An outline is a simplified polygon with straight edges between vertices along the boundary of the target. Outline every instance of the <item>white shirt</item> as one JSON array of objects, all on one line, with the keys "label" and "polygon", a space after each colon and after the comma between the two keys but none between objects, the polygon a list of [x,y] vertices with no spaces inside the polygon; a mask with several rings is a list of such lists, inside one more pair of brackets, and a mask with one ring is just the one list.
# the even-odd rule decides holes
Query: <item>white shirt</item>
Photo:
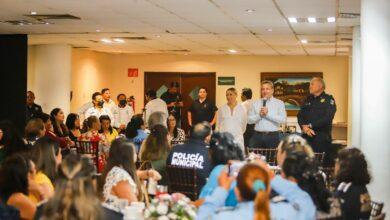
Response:
[{"label": "white shirt", "polygon": [[116,104],[113,100],[109,99],[109,101],[107,102],[104,100],[103,99],[104,103],[103,107],[105,107],[111,111],[113,113],[115,108],[116,108],[117,105]]},{"label": "white shirt", "polygon": [[88,117],[85,117],[85,114],[87,110],[93,107],[93,103],[91,101],[89,102],[88,102],[84,104],[79,108],[77,112],[80,118],[80,120],[81,122],[85,120]]},{"label": "white shirt", "polygon": [[217,127],[219,131],[223,132],[227,132],[231,133],[234,137],[236,142],[241,146],[243,151],[244,149],[244,140],[243,135],[246,129],[247,120],[247,116],[245,108],[242,105],[238,104],[234,107],[233,111],[231,111],[231,108],[226,104],[219,109],[218,114]]},{"label": "white shirt", "polygon": [[[244,108],[246,112],[247,116],[248,115],[251,108],[252,108],[253,100],[251,99],[247,99],[247,100],[241,103],[241,104]],[[254,123],[249,123],[248,121],[248,124],[252,124]]]},{"label": "white shirt", "polygon": [[122,124],[123,125],[127,126],[134,114],[132,107],[131,107],[128,105],[124,106],[126,107],[122,107],[116,106],[114,109],[113,116],[114,114],[114,122],[115,120],[114,127],[115,127],[119,128]]},{"label": "white shirt", "polygon": [[99,120],[100,116],[105,115],[109,116],[109,117],[111,120],[111,124],[113,127],[114,123],[114,118],[111,111],[105,107],[101,108],[100,111],[96,108],[94,107],[90,107],[85,113],[85,117],[86,119],[91,116],[96,116]]},{"label": "white shirt", "polygon": [[266,106],[268,109],[268,113],[265,117],[261,117],[259,113],[263,105],[263,99],[259,99],[255,101],[252,105],[252,109],[249,111],[248,118],[249,123],[255,123],[255,130],[261,132],[270,132],[279,131],[280,125],[286,123],[287,117],[284,103],[280,100],[272,97],[266,101]]},{"label": "white shirt", "polygon": [[166,103],[162,99],[158,98],[155,99],[151,100],[145,105],[145,119],[146,119],[145,123],[147,124],[149,117],[152,113],[157,112],[162,112],[164,115],[165,122],[168,117],[168,111]]}]

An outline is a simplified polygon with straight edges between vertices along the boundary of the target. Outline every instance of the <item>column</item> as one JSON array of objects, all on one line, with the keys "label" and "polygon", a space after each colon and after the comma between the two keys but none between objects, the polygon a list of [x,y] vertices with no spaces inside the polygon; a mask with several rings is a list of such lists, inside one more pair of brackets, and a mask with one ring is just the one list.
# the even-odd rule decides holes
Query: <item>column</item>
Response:
[{"label": "column", "polygon": [[390,0],[362,0],[361,21],[361,47],[362,61],[361,90],[361,148],[365,154],[368,160],[373,179],[369,186],[369,190],[373,200],[385,202],[384,210],[388,215],[390,212],[390,189],[389,185],[390,179],[390,79]]},{"label": "column", "polygon": [[36,98],[36,103],[41,105],[44,112],[49,114],[53,108],[61,108],[67,115],[70,111],[70,103],[71,81],[71,46],[67,45],[37,45],[34,49],[34,73],[33,88]]},{"label": "column", "polygon": [[352,73],[350,78],[351,84],[351,111],[349,112],[351,115],[351,120],[350,127],[349,131],[351,136],[349,145],[360,148],[361,144],[361,113],[360,115],[361,109],[361,41],[360,26],[355,26],[353,30],[353,34],[352,57]]}]

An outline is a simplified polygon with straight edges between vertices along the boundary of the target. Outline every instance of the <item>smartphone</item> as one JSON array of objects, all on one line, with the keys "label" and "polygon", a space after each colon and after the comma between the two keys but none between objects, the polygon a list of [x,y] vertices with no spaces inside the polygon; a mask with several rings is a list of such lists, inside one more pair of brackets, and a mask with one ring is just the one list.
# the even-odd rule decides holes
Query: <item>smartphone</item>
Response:
[{"label": "smartphone", "polygon": [[231,176],[237,176],[240,170],[246,163],[245,161],[235,161],[231,163],[230,163],[228,167],[228,175]]}]

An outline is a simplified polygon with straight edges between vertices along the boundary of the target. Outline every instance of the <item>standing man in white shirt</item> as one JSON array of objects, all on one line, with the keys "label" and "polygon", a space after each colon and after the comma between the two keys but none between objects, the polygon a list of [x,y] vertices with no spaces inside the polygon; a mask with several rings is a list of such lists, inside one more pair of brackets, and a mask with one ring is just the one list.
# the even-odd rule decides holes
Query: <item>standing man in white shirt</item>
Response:
[{"label": "standing man in white shirt", "polygon": [[122,93],[117,96],[118,105],[116,106],[115,106],[113,114],[114,116],[114,127],[116,127],[117,128],[119,133],[121,133],[121,131],[124,131],[127,125],[130,121],[132,117],[134,114],[133,110],[131,106],[127,105],[127,102],[126,95]]},{"label": "standing man in white shirt", "polygon": [[274,89],[273,83],[270,81],[263,81],[261,84],[261,99],[257,100],[252,104],[252,108],[249,112],[248,119],[249,123],[255,123],[255,131],[249,142],[249,148],[277,148],[279,141],[279,131],[280,125],[286,122],[287,117],[284,103],[280,100],[273,97]]},{"label": "standing man in white shirt", "polygon": [[162,113],[164,118],[164,122],[166,122],[168,117],[168,111],[167,104],[161,99],[156,97],[156,91],[154,90],[148,90],[146,94],[146,99],[147,103],[145,106],[145,123],[147,123],[151,114],[155,112],[160,112]]},{"label": "standing man in white shirt", "polygon": [[109,88],[103,88],[101,91],[102,96],[104,101],[104,107],[105,107],[113,112],[114,108],[116,107],[116,103],[111,99],[111,95],[110,90]]},{"label": "standing man in white shirt", "polygon": [[244,139],[243,135],[245,131],[247,123],[247,114],[245,108],[237,102],[237,90],[234,88],[229,88],[226,93],[227,104],[221,106],[217,114],[218,114],[217,125],[217,129],[221,132],[228,132],[232,134],[235,142],[239,145],[241,149],[243,154],[245,154]]},{"label": "standing man in white shirt", "polygon": [[[241,104],[245,109],[247,115],[248,115],[253,103],[252,96],[252,90],[249,88],[243,88],[242,91],[241,95],[241,99],[242,103]],[[246,126],[245,132],[244,135],[244,146],[247,147],[249,146],[249,141],[252,136],[253,136],[254,132],[254,128],[255,124],[254,123],[250,123],[248,122]]]},{"label": "standing man in white shirt", "polygon": [[97,116],[95,117],[100,118],[100,116],[105,115],[109,116],[111,120],[111,124],[113,127],[114,118],[111,111],[108,108],[104,107],[104,101],[102,96],[100,92],[95,92],[94,94],[93,92],[92,99],[93,107],[89,108],[85,113],[85,118],[88,119],[88,117],[93,116]]}]

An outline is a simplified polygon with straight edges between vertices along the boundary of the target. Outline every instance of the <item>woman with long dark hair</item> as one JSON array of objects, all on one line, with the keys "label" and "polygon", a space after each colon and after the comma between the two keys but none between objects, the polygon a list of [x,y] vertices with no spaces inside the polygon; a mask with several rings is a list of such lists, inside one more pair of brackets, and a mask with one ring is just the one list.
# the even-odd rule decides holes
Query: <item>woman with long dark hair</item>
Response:
[{"label": "woman with long dark hair", "polygon": [[5,158],[15,153],[26,151],[28,147],[26,143],[21,136],[18,131],[14,124],[10,121],[1,121],[0,124],[0,165]]},{"label": "woman with long dark hair", "polygon": [[29,188],[30,183],[29,178],[31,174],[30,171],[32,169],[33,163],[29,160],[19,154],[14,154],[6,159],[0,168],[0,191],[1,199],[2,203],[6,204],[15,208],[19,210],[20,218],[25,219],[33,219],[36,211],[36,205],[28,198]]},{"label": "woman with long dark hair", "polygon": [[152,178],[156,180],[160,179],[161,177],[157,172],[152,170],[142,171],[137,171],[135,165],[136,157],[134,145],[128,142],[123,138],[118,138],[112,142],[109,153],[109,155],[105,169],[102,175],[103,187],[103,197],[105,205],[114,210],[119,211],[123,208],[122,205],[125,204],[129,205],[134,202],[143,200],[143,194],[141,188],[141,183],[140,179],[144,180],[145,179]]},{"label": "woman with long dark hair", "polygon": [[59,108],[54,108],[50,113],[52,123],[53,127],[53,130],[56,135],[60,137],[68,137],[69,135],[69,131],[66,125],[64,124],[65,120],[65,116],[63,110]]},{"label": "woman with long dark hair", "polygon": [[99,133],[105,136],[107,141],[110,143],[118,136],[118,133],[116,129],[111,126],[111,121],[110,117],[106,115],[101,115],[99,119],[101,124],[101,128],[99,131]]},{"label": "woman with long dark hair", "polygon": [[371,204],[370,206],[371,200],[366,185],[370,183],[371,177],[368,170],[368,165],[364,155],[358,148],[347,148],[340,151],[335,164],[336,184],[337,186],[335,194],[341,201],[341,206],[342,214],[345,219],[370,219]]},{"label": "woman with long dark hair", "polygon": [[38,194],[34,193],[30,193],[29,198],[36,203],[49,198],[53,195],[54,191],[54,183],[57,176],[57,171],[58,167],[61,163],[62,159],[62,155],[60,149],[59,144],[53,140],[47,137],[43,137],[36,141],[33,147],[31,155],[36,168],[36,173],[34,179],[41,189],[41,193]]},{"label": "woman with long dark hair", "polygon": [[177,127],[177,122],[175,116],[172,114],[170,114],[167,119],[167,126],[169,134],[169,139],[171,146],[173,146],[179,144],[183,144],[185,141],[185,134],[184,130]]},{"label": "woman with long dark hair", "polygon": [[[235,162],[243,161],[244,159],[243,153],[239,145],[234,141],[234,137],[230,133],[224,132],[216,132],[211,136],[209,152],[211,161],[213,168],[211,172],[207,182],[202,189],[200,193],[198,204],[203,203],[204,198],[212,194],[214,190],[218,187],[218,178],[225,168],[226,165],[231,161],[237,161]],[[226,206],[237,206],[237,199],[234,192],[234,186],[232,186],[229,191],[229,195],[226,200],[225,203]]]},{"label": "woman with long dark hair", "polygon": [[162,179],[160,182],[161,185],[167,185],[166,161],[171,147],[168,141],[168,131],[166,127],[162,125],[158,124],[151,128],[151,132],[150,134],[142,145],[140,150],[139,157],[141,161],[150,161],[153,167],[156,171],[162,175]]},{"label": "woman with long dark hair", "polygon": [[135,146],[136,148],[136,152],[138,153],[142,143],[147,137],[148,135],[145,130],[145,126],[144,121],[142,118],[142,115],[138,114],[139,115],[134,115],[131,120],[127,125],[125,132],[125,135],[128,141],[132,142]]},{"label": "woman with long dark hair", "polygon": [[70,113],[67,117],[66,121],[66,125],[69,130],[69,138],[73,141],[77,141],[80,136],[81,136],[80,123],[80,119],[79,115],[74,113]]}]

